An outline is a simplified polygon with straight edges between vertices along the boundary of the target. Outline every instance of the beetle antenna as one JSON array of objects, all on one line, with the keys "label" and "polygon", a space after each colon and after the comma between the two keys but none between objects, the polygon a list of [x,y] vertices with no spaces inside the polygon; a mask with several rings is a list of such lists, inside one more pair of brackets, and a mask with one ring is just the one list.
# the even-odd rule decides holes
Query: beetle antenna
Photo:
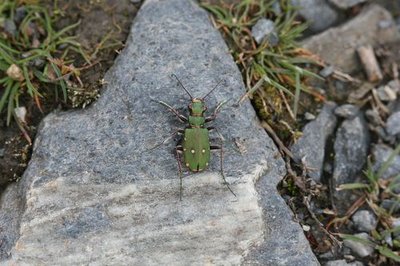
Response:
[{"label": "beetle antenna", "polygon": [[194,98],[189,91],[185,88],[181,82],[175,74],[171,74],[171,76],[176,78],[178,82],[181,86],[186,92],[190,97],[192,100]]},{"label": "beetle antenna", "polygon": [[203,100],[213,92],[219,85],[223,80],[224,79],[221,79],[212,90],[210,90],[203,98],[202,96],[202,100]]}]

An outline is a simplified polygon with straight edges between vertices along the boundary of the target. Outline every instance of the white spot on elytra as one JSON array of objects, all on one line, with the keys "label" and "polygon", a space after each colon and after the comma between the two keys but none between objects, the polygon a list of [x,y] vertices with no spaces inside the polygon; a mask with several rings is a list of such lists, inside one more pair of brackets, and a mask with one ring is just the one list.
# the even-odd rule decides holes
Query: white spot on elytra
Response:
[{"label": "white spot on elytra", "polygon": [[202,149],[202,153],[205,153],[205,149]]},{"label": "white spot on elytra", "polygon": [[193,150],[192,148],[191,153],[194,154],[195,152],[194,148]]},{"label": "white spot on elytra", "polygon": [[189,163],[186,163],[186,167],[189,167]]}]

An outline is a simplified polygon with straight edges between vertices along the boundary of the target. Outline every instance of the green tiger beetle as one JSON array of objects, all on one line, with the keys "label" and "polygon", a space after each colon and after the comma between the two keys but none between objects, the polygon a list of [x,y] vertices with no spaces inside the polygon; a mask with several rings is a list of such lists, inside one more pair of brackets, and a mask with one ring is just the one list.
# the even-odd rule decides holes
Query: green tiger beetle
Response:
[{"label": "green tiger beetle", "polygon": [[179,84],[189,96],[191,100],[188,106],[189,116],[187,117],[181,114],[174,108],[162,101],[153,100],[167,107],[181,122],[189,124],[183,129],[178,130],[172,135],[179,134],[183,135],[182,143],[177,145],[175,148],[175,154],[178,164],[180,180],[180,200],[182,200],[182,193],[183,189],[182,182],[182,160],[181,156],[183,153],[183,164],[192,172],[199,172],[203,171],[208,167],[210,159],[210,151],[215,150],[220,150],[220,169],[223,180],[230,192],[236,197],[226,180],[223,170],[223,154],[222,141],[221,146],[211,145],[209,138],[209,132],[216,128],[212,127],[206,127],[206,123],[213,121],[216,117],[222,106],[227,101],[220,102],[216,107],[212,115],[207,117],[204,116],[207,109],[205,102],[205,98],[208,96],[218,87],[222,80],[202,98],[194,98],[191,94],[183,85],[176,75],[172,74],[171,76],[176,78]]}]

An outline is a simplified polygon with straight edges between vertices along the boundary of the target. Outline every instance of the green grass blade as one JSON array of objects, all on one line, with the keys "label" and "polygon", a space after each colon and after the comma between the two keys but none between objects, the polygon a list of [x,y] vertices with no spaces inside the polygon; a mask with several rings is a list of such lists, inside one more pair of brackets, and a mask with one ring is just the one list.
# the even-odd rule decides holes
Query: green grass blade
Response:
[{"label": "green grass blade", "polygon": [[300,79],[300,75],[299,72],[296,72],[295,77],[295,83],[296,81],[295,90],[295,95],[294,100],[293,113],[295,118],[297,117],[299,101],[301,89]]},{"label": "green grass blade", "polygon": [[67,101],[67,86],[62,76],[61,71],[58,67],[57,65],[52,62],[50,62],[50,64],[52,67],[54,71],[59,79],[59,84],[62,90],[63,94],[64,101]]},{"label": "green grass blade", "polygon": [[397,262],[400,262],[400,256],[392,251],[392,250],[386,247],[382,246],[377,246],[377,250],[378,250],[380,254]]},{"label": "green grass blade", "polygon": [[7,126],[11,125],[10,124],[12,115],[14,111],[15,101],[16,96],[18,92],[19,88],[20,87],[18,82],[15,82],[11,89],[11,90],[8,101],[7,114]]},{"label": "green grass blade", "polygon": [[7,79],[5,86],[5,90],[0,100],[0,113],[1,113],[3,109],[5,104],[7,103],[8,97],[10,93],[11,89],[13,86],[14,81],[10,78]]}]

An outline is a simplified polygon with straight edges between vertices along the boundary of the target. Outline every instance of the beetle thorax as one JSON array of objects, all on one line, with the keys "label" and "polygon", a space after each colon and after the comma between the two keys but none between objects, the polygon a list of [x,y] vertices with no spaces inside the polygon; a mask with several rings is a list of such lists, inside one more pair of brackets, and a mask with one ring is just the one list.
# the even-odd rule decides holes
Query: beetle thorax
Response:
[{"label": "beetle thorax", "polygon": [[203,100],[201,99],[193,98],[192,101],[189,106],[190,115],[189,118],[189,123],[191,127],[203,127],[205,122],[204,113],[205,112],[207,108],[206,108]]}]

